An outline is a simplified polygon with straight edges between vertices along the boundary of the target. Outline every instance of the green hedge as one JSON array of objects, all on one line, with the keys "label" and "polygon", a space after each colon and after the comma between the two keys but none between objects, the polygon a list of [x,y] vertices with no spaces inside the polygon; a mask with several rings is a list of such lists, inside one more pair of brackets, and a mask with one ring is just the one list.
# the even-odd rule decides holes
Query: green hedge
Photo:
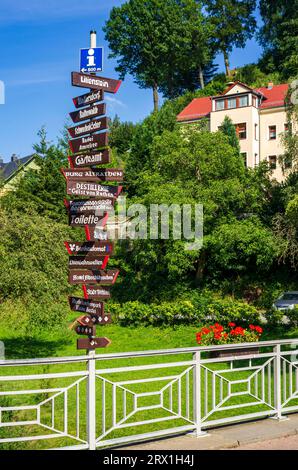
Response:
[{"label": "green hedge", "polygon": [[259,322],[259,314],[256,308],[245,303],[237,301],[227,300],[216,300],[206,303],[202,302],[201,306],[197,306],[195,302],[183,300],[172,302],[162,302],[158,304],[144,304],[138,301],[129,302],[122,304],[111,303],[107,306],[107,310],[112,314],[115,321],[124,326],[131,325],[150,325],[154,326],[187,324],[203,324],[217,322],[225,324],[231,321],[237,322],[243,325]]}]

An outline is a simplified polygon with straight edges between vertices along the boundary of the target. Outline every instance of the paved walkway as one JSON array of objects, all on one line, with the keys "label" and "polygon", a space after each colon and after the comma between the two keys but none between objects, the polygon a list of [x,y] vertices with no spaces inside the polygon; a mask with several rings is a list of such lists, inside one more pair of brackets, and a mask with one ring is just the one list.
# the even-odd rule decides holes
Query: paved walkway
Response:
[{"label": "paved walkway", "polygon": [[141,444],[124,447],[121,449],[150,450],[204,450],[245,449],[298,449],[298,414],[292,414],[289,419],[279,421],[270,418],[253,422],[223,427],[209,431],[205,437],[195,438],[189,435],[175,437],[168,439],[162,439],[150,442],[145,442]]}]

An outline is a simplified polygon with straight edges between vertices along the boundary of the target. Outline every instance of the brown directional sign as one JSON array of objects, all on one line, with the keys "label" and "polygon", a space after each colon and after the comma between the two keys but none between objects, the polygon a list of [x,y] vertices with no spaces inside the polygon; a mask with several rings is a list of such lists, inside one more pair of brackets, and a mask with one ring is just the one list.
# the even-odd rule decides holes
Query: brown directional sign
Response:
[{"label": "brown directional sign", "polygon": [[94,75],[85,74],[76,72],[72,72],[72,85],[78,87],[89,88],[92,90],[102,90],[111,93],[116,93],[121,85],[122,81],[108,78],[94,76]]},{"label": "brown directional sign", "polygon": [[81,312],[86,314],[103,315],[104,315],[104,306],[103,302],[96,301],[92,300],[83,299],[75,297],[69,297],[69,304],[72,311],[76,311]]},{"label": "brown directional sign", "polygon": [[70,116],[73,122],[76,123],[90,119],[95,117],[102,116],[106,114],[106,106],[103,102],[102,104],[97,104],[87,108],[81,109],[83,110],[76,111],[69,113]]},{"label": "brown directional sign", "polygon": [[[69,145],[72,152],[74,154],[91,151],[91,154],[98,153],[97,150],[98,148],[107,147],[108,143],[108,133],[104,132],[99,134],[94,134],[69,141]],[[79,166],[89,166],[85,164]],[[93,161],[89,163],[94,164]],[[104,163],[106,162],[101,162]]]},{"label": "brown directional sign", "polygon": [[77,349],[79,350],[83,349],[90,350],[94,350],[98,348],[104,348],[110,345],[111,343],[110,339],[104,338],[81,338],[77,340]]},{"label": "brown directional sign", "polygon": [[83,316],[77,319],[77,321],[80,325],[84,326],[95,325],[101,325],[110,324],[112,321],[111,316],[110,314],[98,315],[94,315],[93,314],[89,315]]},{"label": "brown directional sign", "polygon": [[81,335],[94,336],[96,335],[96,328],[94,325],[88,326],[78,325],[75,330],[77,334]]},{"label": "brown directional sign", "polygon": [[63,242],[69,254],[72,255],[84,256],[86,258],[91,256],[92,257],[98,255],[100,256],[111,255],[113,251],[113,243],[104,241],[102,242]]},{"label": "brown directional sign", "polygon": [[104,186],[93,183],[76,181],[71,180],[67,180],[67,194],[73,196],[83,196],[94,197],[102,199],[114,199],[118,197],[122,190],[122,186]]},{"label": "brown directional sign", "polygon": [[109,260],[109,256],[101,257],[90,257],[86,258],[83,256],[71,256],[69,259],[69,269],[90,269],[103,270],[105,269],[107,265]]},{"label": "brown directional sign", "polygon": [[65,179],[69,179],[81,181],[115,181],[119,182],[123,181],[124,174],[122,169],[104,168],[96,168],[88,169],[90,168],[74,169],[66,169],[62,168],[61,171],[65,178]]},{"label": "brown directional sign", "polygon": [[95,240],[103,241],[107,241],[109,236],[108,232],[104,230],[97,226],[90,226],[86,225],[85,227],[86,239],[89,241],[97,241]]},{"label": "brown directional sign", "polygon": [[108,285],[112,285],[115,283],[119,273],[117,269],[105,271],[87,270],[77,270],[71,269],[69,272],[69,283],[73,285],[80,284],[91,284]]},{"label": "brown directional sign", "polygon": [[92,91],[91,93],[87,93],[77,97],[73,98],[73,102],[76,108],[79,108],[90,105],[96,102],[105,100],[104,99],[104,94],[103,90],[100,90],[96,91]]},{"label": "brown directional sign", "polygon": [[64,203],[70,215],[74,215],[83,214],[88,214],[92,213],[98,215],[103,215],[107,212],[112,211],[114,207],[115,200],[111,199],[95,200],[79,200],[69,201],[65,199]]},{"label": "brown directional sign", "polygon": [[110,287],[97,287],[96,285],[92,286],[88,285],[84,285],[82,286],[84,294],[84,295],[86,299],[107,299],[111,298]]},{"label": "brown directional sign", "polygon": [[72,226],[83,226],[87,225],[92,226],[96,226],[105,227],[107,223],[108,219],[108,214],[103,215],[96,215],[93,211],[93,213],[74,214],[70,214],[69,217],[69,225]]},{"label": "brown directional sign", "polygon": [[89,134],[95,132],[105,130],[107,130],[108,126],[108,121],[107,117],[104,117],[104,118],[93,120],[89,122],[82,124],[69,128],[68,129],[69,135],[73,138],[81,136],[85,134]]},{"label": "brown directional sign", "polygon": [[110,150],[108,149],[104,149],[106,150],[99,151],[92,153],[82,154],[74,156],[68,156],[68,160],[71,168],[76,168],[92,166],[92,165],[105,164],[110,163]]}]

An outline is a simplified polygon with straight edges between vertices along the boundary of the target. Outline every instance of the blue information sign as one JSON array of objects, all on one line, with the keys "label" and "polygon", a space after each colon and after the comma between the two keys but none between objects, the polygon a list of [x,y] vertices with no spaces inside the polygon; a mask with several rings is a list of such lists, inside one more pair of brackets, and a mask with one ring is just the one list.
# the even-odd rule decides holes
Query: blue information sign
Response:
[{"label": "blue information sign", "polygon": [[91,73],[102,72],[103,68],[103,48],[101,47],[97,47],[95,48],[81,49],[80,58],[80,71],[84,73]]}]

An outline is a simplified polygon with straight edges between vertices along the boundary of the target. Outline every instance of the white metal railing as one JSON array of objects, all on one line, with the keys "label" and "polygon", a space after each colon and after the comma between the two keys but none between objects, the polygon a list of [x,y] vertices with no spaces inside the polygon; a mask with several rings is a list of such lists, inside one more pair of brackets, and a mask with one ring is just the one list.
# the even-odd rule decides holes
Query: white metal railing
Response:
[{"label": "white metal railing", "polygon": [[[44,359],[10,360],[0,361],[0,449],[47,449],[52,448],[75,449],[93,449],[193,431],[198,438],[210,427],[265,417],[275,417],[280,419],[287,413],[298,411],[298,339],[244,344],[123,353],[96,355],[93,351],[86,356]],[[228,357],[213,357],[217,351],[231,351]],[[251,349],[243,356],[240,350]]]}]

